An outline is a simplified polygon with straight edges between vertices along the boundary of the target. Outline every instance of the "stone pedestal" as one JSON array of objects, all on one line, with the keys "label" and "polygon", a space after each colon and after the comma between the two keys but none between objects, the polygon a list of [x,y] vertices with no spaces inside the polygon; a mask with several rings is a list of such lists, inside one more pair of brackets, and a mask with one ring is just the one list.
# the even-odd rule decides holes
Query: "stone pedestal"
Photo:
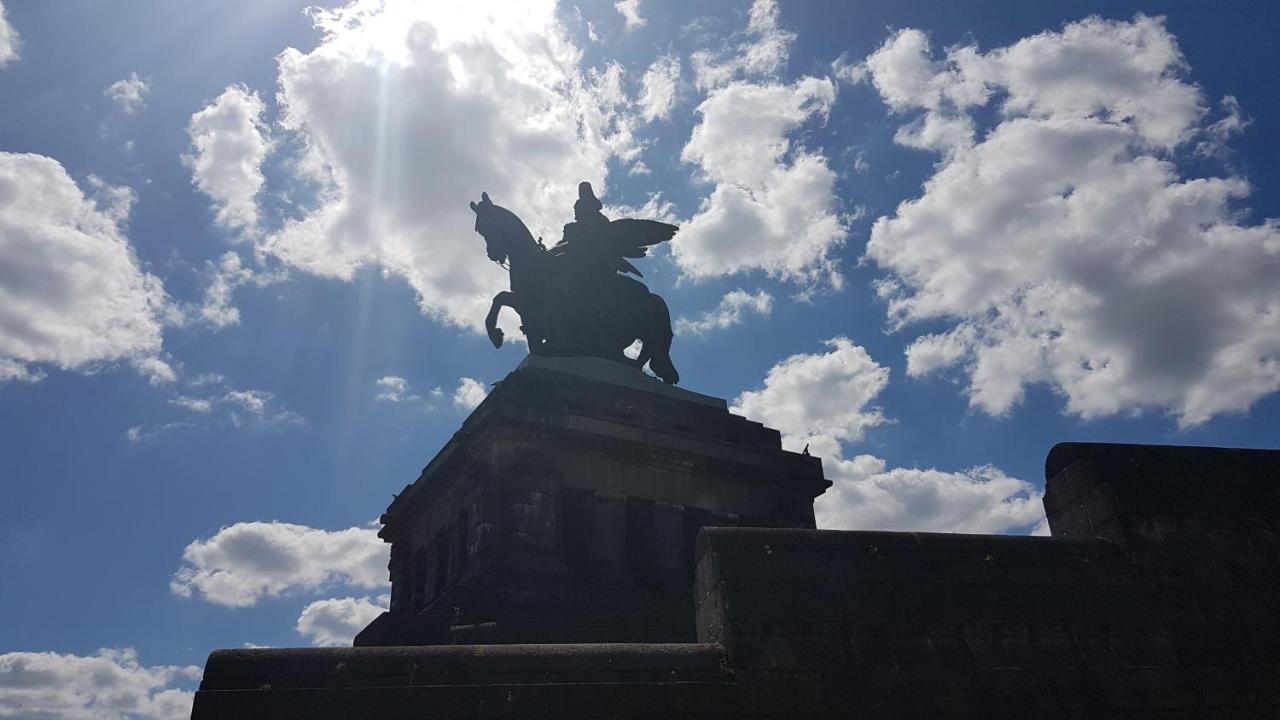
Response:
[{"label": "stone pedestal", "polygon": [[414,483],[397,496],[382,519],[381,537],[391,543],[392,608],[357,637],[356,646],[472,643],[693,642],[692,585],[695,537],[702,526],[814,528],[813,499],[831,484],[824,479],[819,459],[782,450],[778,432],[728,412],[725,401],[665,385],[625,365],[595,358],[530,358],[496,386]]}]

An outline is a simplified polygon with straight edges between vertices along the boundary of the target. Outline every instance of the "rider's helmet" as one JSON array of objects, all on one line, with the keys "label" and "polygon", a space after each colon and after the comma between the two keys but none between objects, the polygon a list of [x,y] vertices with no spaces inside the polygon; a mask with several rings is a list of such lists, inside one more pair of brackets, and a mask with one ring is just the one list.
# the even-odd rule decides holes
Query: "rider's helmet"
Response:
[{"label": "rider's helmet", "polygon": [[580,182],[578,189],[578,199],[574,205],[575,220],[579,221],[602,218],[601,212],[603,207],[602,203],[595,195],[589,182]]}]

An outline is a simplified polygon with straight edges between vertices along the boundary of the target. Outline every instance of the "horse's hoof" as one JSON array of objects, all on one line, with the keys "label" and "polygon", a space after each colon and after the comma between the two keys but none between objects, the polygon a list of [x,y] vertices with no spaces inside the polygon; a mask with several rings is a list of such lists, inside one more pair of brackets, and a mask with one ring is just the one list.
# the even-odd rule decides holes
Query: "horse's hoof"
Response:
[{"label": "horse's hoof", "polygon": [[495,348],[499,348],[502,346],[504,339],[504,334],[502,330],[497,328],[489,330],[488,337]]},{"label": "horse's hoof", "polygon": [[649,367],[664,383],[674,385],[678,383],[679,379],[679,374],[670,359],[665,357],[655,357],[650,360]]}]

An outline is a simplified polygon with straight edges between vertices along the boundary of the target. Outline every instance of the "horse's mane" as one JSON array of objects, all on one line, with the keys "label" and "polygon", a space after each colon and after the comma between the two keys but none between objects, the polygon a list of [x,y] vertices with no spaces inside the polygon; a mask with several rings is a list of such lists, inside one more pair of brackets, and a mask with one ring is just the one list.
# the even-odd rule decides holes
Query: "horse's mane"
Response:
[{"label": "horse's mane", "polygon": [[532,234],[520,218],[513,212],[501,206],[490,203],[490,212],[494,213],[495,224],[499,231],[511,235],[513,240],[520,240],[532,245],[535,241]]}]

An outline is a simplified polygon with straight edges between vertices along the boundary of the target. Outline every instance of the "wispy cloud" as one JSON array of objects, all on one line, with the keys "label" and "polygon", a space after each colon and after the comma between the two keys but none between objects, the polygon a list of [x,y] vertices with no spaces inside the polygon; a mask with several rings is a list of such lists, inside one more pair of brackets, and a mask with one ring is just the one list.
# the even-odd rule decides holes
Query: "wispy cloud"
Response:
[{"label": "wispy cloud", "polygon": [[737,288],[724,295],[717,307],[704,313],[695,319],[681,318],[676,322],[676,331],[702,335],[719,330],[724,330],[742,323],[749,312],[766,317],[771,313],[774,298],[766,291],[760,290],[753,294]]}]

